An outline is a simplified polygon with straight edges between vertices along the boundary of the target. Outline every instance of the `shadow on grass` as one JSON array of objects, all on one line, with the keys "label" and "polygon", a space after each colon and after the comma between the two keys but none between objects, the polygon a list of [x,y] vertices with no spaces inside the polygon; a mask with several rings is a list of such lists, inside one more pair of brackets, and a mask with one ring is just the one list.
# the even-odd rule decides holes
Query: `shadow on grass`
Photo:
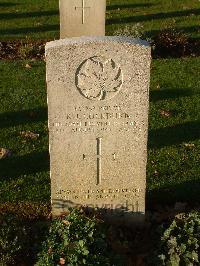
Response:
[{"label": "shadow on grass", "polygon": [[149,131],[149,134],[148,147],[152,149],[158,149],[166,146],[170,146],[192,141],[193,141],[200,138],[200,121],[195,121],[191,122],[188,122],[183,124],[175,125],[174,126],[157,129],[153,129]]},{"label": "shadow on grass", "polygon": [[155,14],[142,15],[138,16],[134,16],[118,18],[113,18],[107,19],[106,23],[107,25],[116,24],[129,23],[136,22],[134,23],[141,22],[160,19],[164,19],[178,17],[193,15],[199,15],[200,13],[200,9],[192,9],[190,10],[180,11],[166,12],[162,12]]},{"label": "shadow on grass", "polygon": [[14,126],[23,125],[32,122],[47,121],[48,117],[47,112],[47,107],[39,107],[41,108],[29,109],[31,110],[26,110],[15,112],[9,112],[0,114],[0,122],[1,128],[16,127]]},{"label": "shadow on grass", "polygon": [[125,9],[129,9],[143,7],[150,7],[154,5],[150,3],[133,3],[131,4],[125,4],[111,5],[106,7],[107,12],[108,11],[110,10]]},{"label": "shadow on grass", "polygon": [[192,89],[165,89],[161,90],[156,90],[150,91],[150,102],[154,102],[167,99],[175,99],[181,97],[185,97],[190,96],[194,94],[195,93],[190,90]]},{"label": "shadow on grass", "polygon": [[[1,13],[0,15],[0,19],[4,20],[17,19],[25,18],[36,17],[48,16],[57,15],[59,14],[58,10],[50,10],[48,11],[42,11],[34,12],[18,13]],[[1,3],[0,5],[1,7]]]},{"label": "shadow on grass", "polygon": [[13,3],[9,2],[11,3],[3,2],[1,4],[0,2],[0,7],[9,7],[18,5],[18,3]]},{"label": "shadow on grass", "polygon": [[50,163],[49,162],[49,153],[48,151],[44,151],[42,152],[35,152],[18,157],[13,157],[2,159],[0,162],[0,177],[1,179],[5,179],[16,178],[22,175],[34,174],[35,173],[43,171],[48,171]]},{"label": "shadow on grass", "polygon": [[180,184],[169,185],[165,187],[159,189],[155,189],[147,192],[147,208],[151,208],[156,205],[173,205],[177,202],[185,202],[190,203],[194,206],[199,203],[200,203],[200,180],[192,180],[190,181],[184,182]]},{"label": "shadow on grass", "polygon": [[35,27],[18,28],[10,29],[1,30],[0,35],[4,35],[11,34],[15,35],[20,34],[34,33],[43,32],[53,31],[57,31],[59,30],[59,26],[58,24],[56,25],[51,25]]}]

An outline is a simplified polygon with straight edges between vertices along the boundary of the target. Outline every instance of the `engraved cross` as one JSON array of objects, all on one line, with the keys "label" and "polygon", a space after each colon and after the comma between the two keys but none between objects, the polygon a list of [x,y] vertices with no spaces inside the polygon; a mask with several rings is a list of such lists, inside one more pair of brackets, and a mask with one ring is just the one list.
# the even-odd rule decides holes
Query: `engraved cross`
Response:
[{"label": "engraved cross", "polygon": [[97,138],[97,185],[101,183],[101,173],[102,175],[101,166],[102,150],[102,138]]},{"label": "engraved cross", "polygon": [[[102,156],[103,158],[102,151],[102,137],[101,139],[100,137],[96,139],[97,143],[97,156],[96,154],[97,162],[97,174],[96,183],[98,186],[101,182],[102,178]],[[113,157],[114,162],[116,159],[116,154],[114,153],[112,155]],[[87,159],[86,158],[86,156],[84,153],[83,155],[83,160]]]},{"label": "engraved cross", "polygon": [[85,0],[82,0],[82,6],[80,7],[75,7],[75,10],[80,9],[82,10],[82,24],[86,23],[85,22],[85,9],[89,9],[92,7],[89,7],[85,6]]}]

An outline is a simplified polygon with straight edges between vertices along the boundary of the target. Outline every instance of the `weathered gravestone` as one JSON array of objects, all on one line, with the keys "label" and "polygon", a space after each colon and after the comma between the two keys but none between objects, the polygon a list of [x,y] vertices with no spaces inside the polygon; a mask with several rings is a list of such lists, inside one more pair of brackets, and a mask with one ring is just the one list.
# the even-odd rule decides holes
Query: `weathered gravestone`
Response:
[{"label": "weathered gravestone", "polygon": [[70,207],[76,206],[80,204],[89,208],[100,208],[108,218],[116,217],[130,221],[137,221],[144,217],[145,207],[145,194],[147,147],[148,111],[148,96],[150,73],[150,46],[144,41],[122,37],[88,37],[67,39],[48,43],[46,47],[47,77],[49,120],[52,196],[52,207],[54,215],[59,215]]},{"label": "weathered gravestone", "polygon": [[63,38],[71,37],[88,36],[105,36],[105,20],[106,4],[106,0],[60,0],[60,37]]}]

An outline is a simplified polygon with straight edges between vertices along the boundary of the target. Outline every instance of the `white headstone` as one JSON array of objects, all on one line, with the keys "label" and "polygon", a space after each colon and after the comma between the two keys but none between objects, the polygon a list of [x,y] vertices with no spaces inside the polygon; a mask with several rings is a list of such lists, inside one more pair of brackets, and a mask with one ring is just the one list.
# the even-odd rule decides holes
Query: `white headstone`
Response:
[{"label": "white headstone", "polygon": [[106,0],[60,0],[60,37],[63,38],[75,37],[84,36],[105,36],[105,20],[106,4]]},{"label": "white headstone", "polygon": [[105,37],[91,38],[74,38],[51,42],[46,45],[47,80],[51,168],[52,198],[53,215],[58,215],[64,212],[70,207],[81,205],[91,208],[98,208],[103,210],[106,217],[115,218],[115,220],[138,221],[144,218],[145,208],[145,195],[147,148],[148,115],[150,68],[151,57],[150,52],[150,47],[147,42],[130,38],[116,37]]}]

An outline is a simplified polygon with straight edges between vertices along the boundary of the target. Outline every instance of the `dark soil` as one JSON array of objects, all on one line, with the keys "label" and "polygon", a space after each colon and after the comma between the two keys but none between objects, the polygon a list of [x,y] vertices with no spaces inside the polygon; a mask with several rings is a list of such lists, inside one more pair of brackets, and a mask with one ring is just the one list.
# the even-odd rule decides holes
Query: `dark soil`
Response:
[{"label": "dark soil", "polygon": [[5,41],[1,42],[0,43],[0,59],[3,60],[8,60],[27,59],[43,59],[44,57],[45,49],[45,45],[47,41],[36,41],[32,42],[24,41]]},{"label": "dark soil", "polygon": [[188,39],[185,44],[181,43],[175,43],[177,42],[171,43],[171,46],[166,44],[165,42],[160,42],[155,39],[154,42],[154,47],[152,50],[153,59],[154,58],[173,58],[190,57],[188,56],[196,57],[200,56],[200,40],[196,39]]},{"label": "dark soil", "polygon": [[[10,41],[0,42],[0,59],[2,60],[31,59],[35,59],[44,60],[44,55],[46,41],[36,41],[32,42],[24,41]],[[188,39],[187,43],[183,45],[176,44],[171,47],[165,45],[165,43],[159,43],[161,42],[156,43],[156,39],[152,47],[152,54],[153,58],[167,58],[174,57],[176,58],[193,56],[194,57],[200,56],[200,40],[192,39]]]}]

